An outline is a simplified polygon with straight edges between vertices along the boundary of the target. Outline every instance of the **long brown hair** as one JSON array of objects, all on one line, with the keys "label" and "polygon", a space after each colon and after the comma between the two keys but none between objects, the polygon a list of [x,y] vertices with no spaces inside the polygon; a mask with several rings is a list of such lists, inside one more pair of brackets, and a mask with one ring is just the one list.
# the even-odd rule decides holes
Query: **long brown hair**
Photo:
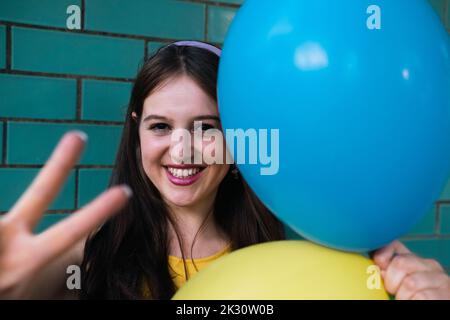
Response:
[{"label": "long brown hair", "polygon": [[[109,185],[128,184],[135,194],[121,213],[108,221],[86,242],[82,267],[82,284],[81,299],[141,299],[144,281],[148,284],[153,299],[170,299],[176,290],[170,275],[168,261],[168,229],[170,221],[168,210],[161,197],[160,193],[144,172],[141,159],[139,132],[139,122],[134,121],[131,116],[134,111],[140,119],[142,113],[144,100],[169,78],[184,74],[192,78],[207,94],[217,102],[216,88],[219,57],[213,53],[197,47],[170,45],[162,48],[144,63],[135,80],[126,116],[123,132],[112,175]],[[227,235],[231,241],[233,250],[263,242],[285,239],[283,225],[262,203],[240,175],[236,178],[229,172],[221,183],[215,201],[213,216],[218,225]]]}]

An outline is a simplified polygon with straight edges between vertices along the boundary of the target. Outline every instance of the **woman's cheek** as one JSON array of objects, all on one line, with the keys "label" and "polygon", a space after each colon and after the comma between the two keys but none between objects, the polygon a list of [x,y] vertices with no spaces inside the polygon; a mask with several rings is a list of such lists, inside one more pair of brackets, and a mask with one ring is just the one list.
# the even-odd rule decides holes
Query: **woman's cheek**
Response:
[{"label": "woman's cheek", "polygon": [[165,154],[168,149],[167,139],[161,138],[151,138],[145,139],[141,139],[141,150],[142,160],[144,168],[150,168],[160,166],[166,164],[171,161],[164,159]]}]

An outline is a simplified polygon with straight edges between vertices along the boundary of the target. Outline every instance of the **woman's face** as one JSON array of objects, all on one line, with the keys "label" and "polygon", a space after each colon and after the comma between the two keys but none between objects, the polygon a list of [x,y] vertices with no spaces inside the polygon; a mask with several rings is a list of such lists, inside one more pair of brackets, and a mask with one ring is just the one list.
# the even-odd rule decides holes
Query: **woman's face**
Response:
[{"label": "woman's face", "polygon": [[[201,121],[203,130],[212,129],[221,129],[218,114],[217,104],[188,76],[182,75],[171,79],[162,87],[154,92],[145,99],[139,129],[142,163],[144,169],[147,175],[159,191],[164,199],[169,205],[182,206],[194,206],[203,203],[212,203],[220,183],[228,172],[229,164],[216,164],[206,165],[205,159],[215,147],[210,140],[191,140],[191,156],[178,152],[182,143],[172,140],[172,133],[178,129],[185,129],[194,137],[194,129],[201,133],[200,128],[194,128],[194,121]],[[205,153],[205,146],[208,146],[208,154]],[[194,163],[194,154],[198,155]],[[202,161],[198,161],[200,153]]]}]

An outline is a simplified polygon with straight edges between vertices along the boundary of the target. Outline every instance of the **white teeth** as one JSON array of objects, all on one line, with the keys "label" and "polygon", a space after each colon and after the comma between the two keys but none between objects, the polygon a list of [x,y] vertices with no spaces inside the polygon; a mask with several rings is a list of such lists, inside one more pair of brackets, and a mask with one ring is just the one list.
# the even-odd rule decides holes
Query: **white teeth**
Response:
[{"label": "white teeth", "polygon": [[197,174],[200,170],[199,168],[181,169],[174,168],[170,167],[168,167],[168,171],[174,176],[180,178],[185,178]]}]

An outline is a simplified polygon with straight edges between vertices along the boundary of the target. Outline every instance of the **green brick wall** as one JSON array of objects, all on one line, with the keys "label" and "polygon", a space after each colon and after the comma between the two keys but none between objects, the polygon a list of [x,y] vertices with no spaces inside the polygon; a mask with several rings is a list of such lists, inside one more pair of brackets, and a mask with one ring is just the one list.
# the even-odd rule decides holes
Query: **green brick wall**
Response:
[{"label": "green brick wall", "polygon": [[[448,273],[450,273],[450,183],[450,179],[439,198],[420,223],[413,228],[409,233],[401,239],[408,247],[416,253],[424,257],[436,259],[446,268]],[[450,0],[428,0],[436,11],[447,30],[450,34]]]},{"label": "green brick wall", "polygon": [[[227,29],[243,0],[0,0],[0,212],[6,212],[33,178],[45,161],[62,134],[68,130],[79,129],[89,133],[89,143],[79,163],[73,170],[58,198],[51,206],[35,232],[39,232],[68,215],[91,200],[107,186],[121,130],[133,79],[144,57],[152,53],[164,44],[175,40],[194,39],[208,41],[219,45],[223,43]],[[416,252],[424,256],[437,259],[450,270],[450,181],[424,219],[403,240]],[[81,30],[68,30],[66,26],[67,8],[71,5],[77,5],[82,9]],[[450,32],[450,0],[429,0],[449,32]],[[295,234],[289,229],[289,237],[296,238]]]}]

